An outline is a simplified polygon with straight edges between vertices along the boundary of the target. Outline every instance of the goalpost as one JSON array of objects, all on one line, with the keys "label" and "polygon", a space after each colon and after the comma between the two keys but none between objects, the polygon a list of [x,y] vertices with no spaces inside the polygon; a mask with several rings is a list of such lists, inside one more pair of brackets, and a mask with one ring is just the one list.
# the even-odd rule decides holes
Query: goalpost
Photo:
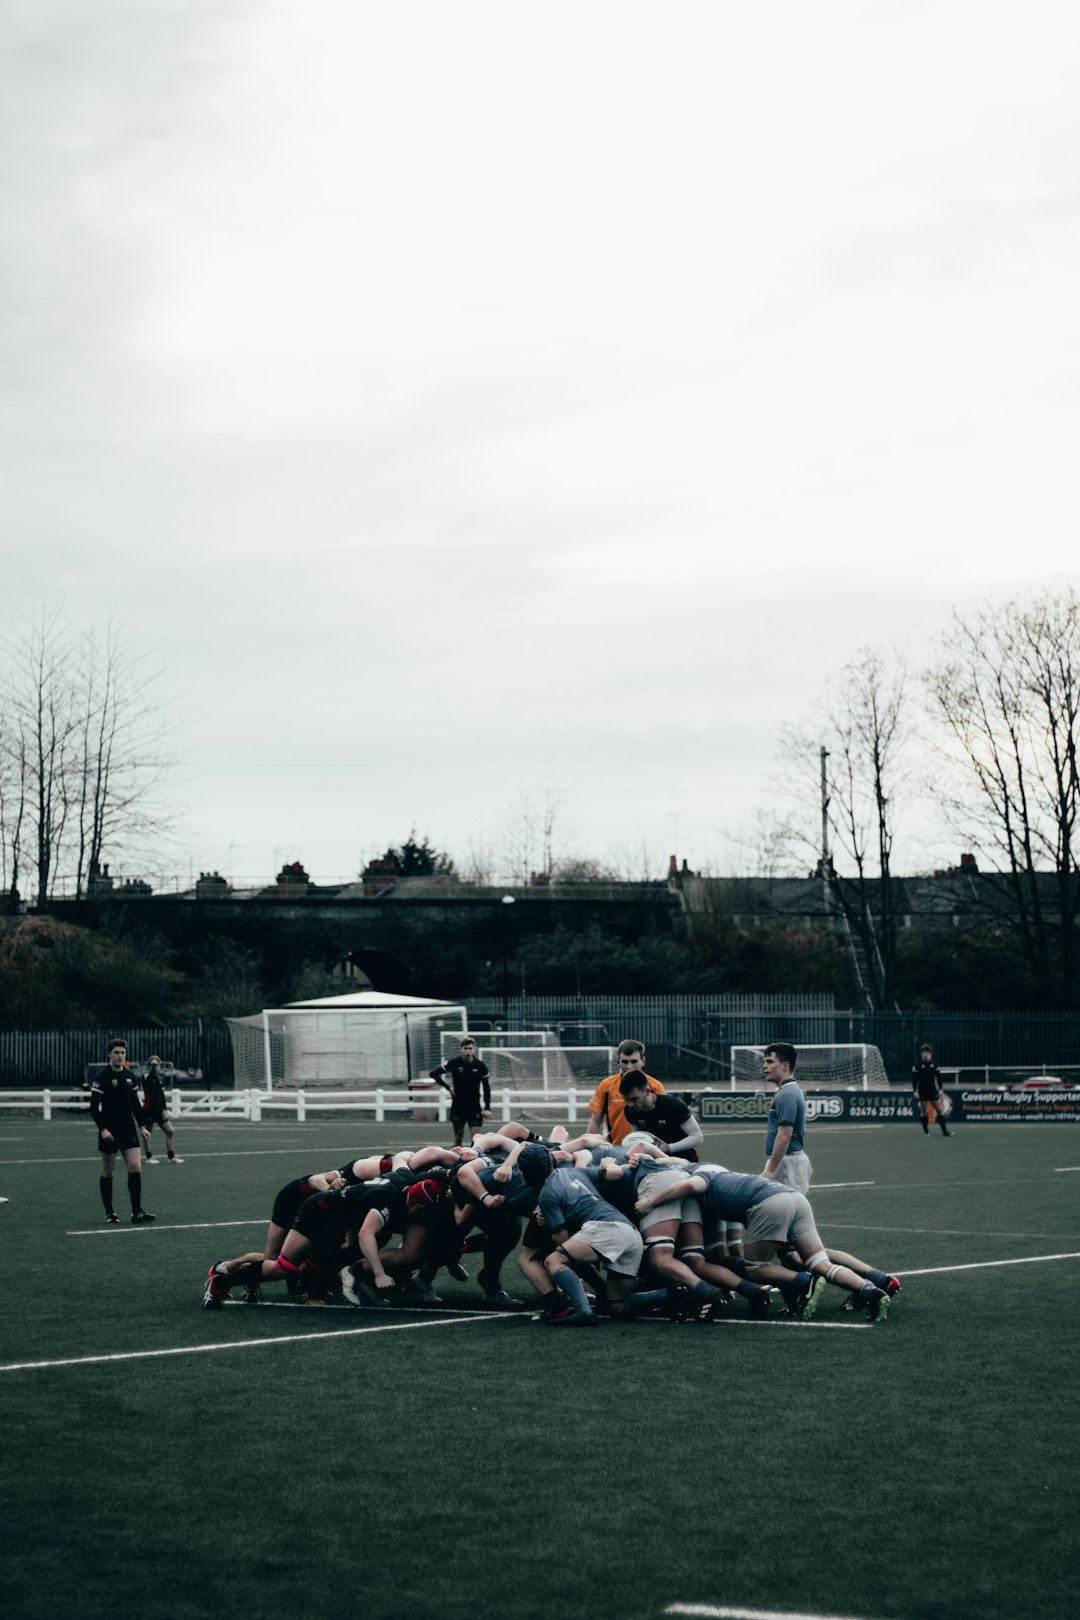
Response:
[{"label": "goalpost", "polygon": [[572,1088],[593,1090],[598,1082],[617,1070],[617,1049],[612,1046],[563,1046],[554,1030],[500,1031],[443,1031],[440,1037],[442,1063],[458,1055],[460,1041],[466,1033],[477,1042],[477,1057],[488,1066],[491,1089],[541,1093],[562,1092]]},{"label": "goalpost", "polygon": [[[802,1085],[830,1086],[845,1089],[886,1089],[890,1082],[879,1048],[870,1044],[848,1043],[836,1045],[798,1045],[798,1062],[794,1077]],[[730,1050],[731,1076],[730,1089],[752,1089],[764,1086],[762,1070],[765,1045],[751,1046],[732,1046]]]}]

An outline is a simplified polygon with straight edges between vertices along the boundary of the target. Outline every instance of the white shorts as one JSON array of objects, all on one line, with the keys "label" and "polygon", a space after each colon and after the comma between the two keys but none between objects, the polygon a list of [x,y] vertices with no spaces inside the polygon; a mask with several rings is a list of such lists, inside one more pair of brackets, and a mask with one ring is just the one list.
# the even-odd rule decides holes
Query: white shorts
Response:
[{"label": "white shorts", "polygon": [[801,1238],[816,1237],[815,1220],[810,1206],[804,1195],[796,1191],[785,1190],[765,1197],[749,1210],[746,1228],[746,1240],[748,1244],[764,1242],[780,1245]]},{"label": "white shorts", "polygon": [[[682,1224],[700,1224],[702,1220],[700,1203],[696,1197],[688,1194],[681,1198],[659,1203],[640,1217],[641,1230],[647,1232],[657,1225],[672,1221]],[[673,1186],[693,1173],[694,1165],[688,1165],[686,1169],[659,1170],[648,1176],[641,1185],[641,1192],[652,1194]]]},{"label": "white shorts", "polygon": [[618,1221],[597,1220],[586,1222],[574,1236],[589,1245],[603,1260],[606,1268],[630,1276],[637,1276],[643,1253],[643,1241],[639,1232],[633,1227]]},{"label": "white shorts", "polygon": [[813,1169],[811,1162],[805,1151],[789,1152],[781,1162],[773,1177],[774,1182],[806,1195],[809,1190]]}]

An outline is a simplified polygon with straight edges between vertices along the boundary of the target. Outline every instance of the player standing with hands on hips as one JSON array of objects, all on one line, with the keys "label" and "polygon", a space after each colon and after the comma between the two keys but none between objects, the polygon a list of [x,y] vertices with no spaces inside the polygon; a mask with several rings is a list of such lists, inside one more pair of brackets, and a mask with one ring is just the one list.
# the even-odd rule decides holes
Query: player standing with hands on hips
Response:
[{"label": "player standing with hands on hips", "polygon": [[805,1096],[793,1077],[798,1055],[795,1046],[785,1042],[774,1042],[765,1047],[763,1055],[764,1080],[777,1088],[768,1113],[766,1136],[766,1162],[762,1172],[763,1177],[807,1195],[812,1175],[812,1164],[804,1149],[806,1106]]}]

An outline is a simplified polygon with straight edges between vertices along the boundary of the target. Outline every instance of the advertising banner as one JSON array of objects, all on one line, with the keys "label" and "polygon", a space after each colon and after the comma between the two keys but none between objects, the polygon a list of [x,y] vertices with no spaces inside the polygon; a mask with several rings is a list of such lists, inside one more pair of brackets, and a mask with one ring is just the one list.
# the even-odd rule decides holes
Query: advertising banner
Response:
[{"label": "advertising banner", "polygon": [[[949,1120],[970,1123],[1080,1123],[1080,1089],[1054,1087],[1010,1090],[945,1088],[952,1108]],[[917,1113],[911,1089],[869,1091],[815,1091],[806,1093],[807,1121],[864,1123],[913,1122]],[[701,1123],[764,1123],[773,1093],[726,1091],[702,1093],[699,1105]]]}]

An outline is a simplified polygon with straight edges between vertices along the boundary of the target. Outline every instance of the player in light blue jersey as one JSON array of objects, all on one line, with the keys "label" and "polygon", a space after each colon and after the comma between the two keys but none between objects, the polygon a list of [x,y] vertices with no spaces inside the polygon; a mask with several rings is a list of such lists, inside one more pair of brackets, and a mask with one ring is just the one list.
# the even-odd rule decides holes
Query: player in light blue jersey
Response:
[{"label": "player in light blue jersey", "polygon": [[566,1299],[570,1308],[566,1313],[549,1318],[553,1325],[594,1326],[597,1321],[577,1269],[600,1266],[606,1271],[608,1308],[613,1317],[636,1317],[668,1299],[668,1289],[634,1293],[643,1250],[642,1237],[631,1220],[615,1208],[600,1192],[601,1169],[569,1167],[555,1170],[540,1189],[538,1217],[549,1230],[555,1247],[544,1263],[554,1285]]},{"label": "player in light blue jersey", "polygon": [[[766,1283],[780,1269],[771,1263],[778,1252],[794,1248],[805,1271],[863,1299],[871,1320],[885,1317],[890,1294],[843,1265],[831,1261],[818,1233],[812,1209],[804,1195],[759,1176],[743,1175],[720,1169],[697,1167],[694,1172],[661,1192],[653,1193],[646,1188],[637,1201],[638,1212],[644,1216],[663,1198],[696,1197],[700,1202],[707,1233],[710,1226],[738,1220],[746,1229],[744,1268]],[[803,1309],[810,1309],[812,1297]]]},{"label": "player in light blue jersey", "polygon": [[798,1053],[794,1046],[786,1042],[774,1042],[765,1047],[763,1057],[763,1077],[777,1088],[767,1115],[764,1176],[807,1195],[812,1177],[812,1164],[805,1150],[806,1099],[794,1076]]}]

